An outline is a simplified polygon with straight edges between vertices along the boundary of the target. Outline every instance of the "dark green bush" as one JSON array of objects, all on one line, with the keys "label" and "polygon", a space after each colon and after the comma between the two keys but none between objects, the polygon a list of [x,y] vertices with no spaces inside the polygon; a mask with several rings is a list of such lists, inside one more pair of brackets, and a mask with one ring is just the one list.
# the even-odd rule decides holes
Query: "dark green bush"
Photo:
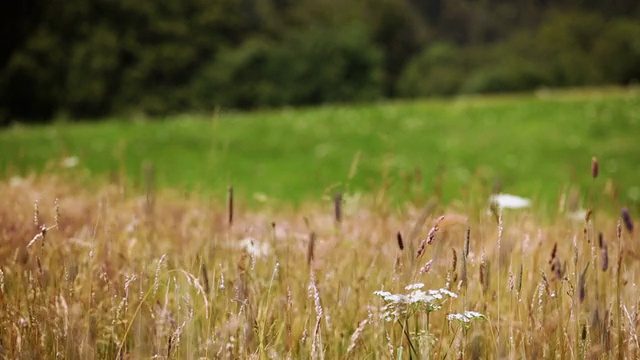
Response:
[{"label": "dark green bush", "polygon": [[196,77],[193,85],[199,107],[210,108],[218,105],[242,108],[308,104],[328,102],[363,101],[375,99],[382,94],[382,55],[369,39],[361,27],[351,26],[338,29],[313,28],[298,32],[292,32],[290,36],[278,41],[261,38],[253,38],[246,41],[236,49],[224,51]]},{"label": "dark green bush", "polygon": [[67,73],[65,107],[71,111],[72,115],[81,117],[96,116],[111,110],[111,100],[117,88],[118,71],[120,67],[120,54],[117,34],[103,27],[95,30],[90,38],[74,47],[69,62],[69,69]]},{"label": "dark green bush", "polygon": [[598,63],[598,59],[593,56],[595,44],[607,26],[606,20],[598,13],[575,12],[560,12],[552,14],[542,25],[536,35],[536,57],[540,60],[539,65],[544,66],[551,75],[555,86],[577,86],[601,83],[604,79],[602,73],[602,64]]},{"label": "dark green bush", "polygon": [[640,22],[623,19],[614,21],[603,32],[595,42],[594,49],[595,58],[602,67],[603,75],[607,80],[618,83],[625,84],[640,81]]},{"label": "dark green bush", "polygon": [[30,38],[24,48],[14,54],[0,74],[0,107],[5,109],[5,122],[11,118],[44,120],[50,118],[56,113],[63,98],[64,90],[64,75],[66,71],[65,56],[63,45],[60,40],[43,29],[38,35]]},{"label": "dark green bush", "polygon": [[549,75],[544,72],[544,70],[533,64],[522,61],[514,61],[510,63],[501,62],[473,71],[467,81],[461,86],[461,93],[487,93],[514,92],[534,89],[541,86],[547,85],[550,81]]},{"label": "dark green bush", "polygon": [[462,62],[462,53],[456,46],[445,43],[437,43],[427,48],[419,55],[409,62],[400,76],[397,87],[399,96],[412,97],[419,97],[439,95],[451,95],[456,93],[465,79],[465,71]]},{"label": "dark green bush", "polygon": [[193,87],[196,98],[196,105],[201,108],[212,108],[218,105],[233,107],[248,108],[258,106],[278,105],[283,104],[288,100],[287,89],[279,88],[283,80],[279,76],[284,76],[285,66],[288,61],[287,54],[283,52],[282,46],[273,41],[262,38],[253,38],[246,41],[236,49],[222,51],[213,62],[203,68],[202,72],[194,79]]}]

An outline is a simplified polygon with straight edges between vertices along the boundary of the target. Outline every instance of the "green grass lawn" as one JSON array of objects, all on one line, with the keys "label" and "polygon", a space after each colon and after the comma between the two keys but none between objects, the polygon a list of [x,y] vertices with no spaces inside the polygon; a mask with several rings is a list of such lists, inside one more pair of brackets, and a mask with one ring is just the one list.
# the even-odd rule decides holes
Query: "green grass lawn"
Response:
[{"label": "green grass lawn", "polygon": [[[574,184],[587,188],[591,182],[589,171],[592,155],[600,160],[601,174],[597,181],[603,187],[609,178],[616,186],[621,202],[637,204],[640,200],[640,90],[607,89],[594,91],[552,92],[534,95],[461,98],[452,100],[403,102],[237,113],[222,112],[219,116],[181,116],[159,121],[150,121],[114,118],[98,122],[60,123],[49,126],[14,126],[0,131],[0,173],[6,177],[44,171],[69,171],[86,177],[106,179],[108,173],[125,174],[131,185],[140,184],[142,164],[148,162],[154,164],[158,185],[188,190],[198,189],[224,196],[227,186],[233,185],[239,197],[250,202],[265,196],[276,202],[316,201],[339,190],[370,191],[388,186],[390,198],[401,200],[430,196],[440,182],[444,200],[464,199],[469,190],[491,191],[494,184],[500,184],[503,191],[550,202],[555,201],[559,192]],[[79,163],[73,170],[63,169],[60,164],[63,158],[77,156]]]}]

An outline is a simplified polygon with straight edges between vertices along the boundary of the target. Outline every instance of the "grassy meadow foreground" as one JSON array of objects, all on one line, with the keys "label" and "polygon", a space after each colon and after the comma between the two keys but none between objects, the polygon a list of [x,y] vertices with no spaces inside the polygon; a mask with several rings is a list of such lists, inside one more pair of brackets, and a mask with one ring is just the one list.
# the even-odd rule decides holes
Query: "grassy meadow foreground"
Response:
[{"label": "grassy meadow foreground", "polygon": [[48,175],[0,181],[0,357],[5,358],[147,359],[238,358],[300,359],[393,358],[562,358],[639,358],[640,292],[638,286],[640,244],[628,212],[621,216],[619,201],[596,182],[582,205],[594,211],[577,219],[570,219],[564,203],[551,205],[561,208],[557,217],[540,221],[532,210],[499,210],[478,199],[474,204],[428,202],[423,209],[406,204],[399,208],[369,197],[345,198],[338,219],[332,206],[303,205],[295,211],[271,208],[252,210],[235,205],[231,216],[228,204],[165,190],[131,193],[118,183],[90,190],[61,177]]}]

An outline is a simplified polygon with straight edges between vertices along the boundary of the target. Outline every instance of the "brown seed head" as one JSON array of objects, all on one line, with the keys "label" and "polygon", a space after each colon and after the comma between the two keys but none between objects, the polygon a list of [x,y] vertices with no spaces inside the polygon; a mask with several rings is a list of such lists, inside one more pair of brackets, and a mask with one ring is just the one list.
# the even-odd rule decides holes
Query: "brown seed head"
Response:
[{"label": "brown seed head", "polygon": [[233,186],[229,186],[227,190],[228,196],[227,201],[228,201],[227,205],[228,209],[228,224],[230,227],[233,223],[234,207],[233,190]]},{"label": "brown seed head", "polygon": [[398,246],[401,251],[404,249],[403,239],[400,231],[398,231],[397,234],[397,242]]},{"label": "brown seed head", "polygon": [[468,226],[467,229],[465,239],[465,243],[463,253],[465,258],[466,257],[469,255],[470,245],[470,226]]},{"label": "brown seed head", "polygon": [[586,213],[585,216],[585,223],[588,223],[591,218],[591,217],[593,213],[593,209],[591,208],[589,208]]},{"label": "brown seed head", "polygon": [[490,273],[489,275],[490,270],[489,261],[485,259],[483,259],[480,265],[480,269],[479,274],[480,278],[480,282],[482,286],[483,292],[487,293],[485,292],[488,290],[490,283]]},{"label": "brown seed head", "polygon": [[600,249],[604,249],[603,248],[604,243],[603,236],[602,232],[599,232],[598,237],[598,245]]},{"label": "brown seed head", "polygon": [[597,178],[599,171],[599,166],[598,159],[595,157],[593,157],[591,161],[591,174],[593,179]]},{"label": "brown seed head", "polygon": [[556,258],[557,248],[557,243],[558,242],[554,243],[554,246],[552,250],[551,256],[549,262],[549,264],[552,264],[554,259]]},{"label": "brown seed head", "polygon": [[589,264],[588,262],[584,269],[579,278],[579,302],[583,302],[586,292],[585,286],[586,284],[586,278],[585,280],[587,269],[588,271]]},{"label": "brown seed head", "polygon": [[617,222],[616,233],[618,241],[619,240],[621,239],[622,231],[622,220],[619,218]]},{"label": "brown seed head", "polygon": [[452,250],[452,272],[455,272],[457,267],[457,254],[455,249],[453,247]]},{"label": "brown seed head", "polygon": [[604,246],[601,251],[601,268],[603,272],[608,270],[609,261],[608,256],[608,248],[606,244],[604,244]]},{"label": "brown seed head", "polygon": [[523,270],[523,266],[521,263],[519,271],[517,287],[518,293],[520,293],[522,285]]},{"label": "brown seed head", "polygon": [[630,214],[628,209],[625,206],[621,211],[621,217],[625,226],[625,227],[629,233],[632,233],[634,228],[633,222]]},{"label": "brown seed head", "polygon": [[341,223],[342,219],[342,209],[343,197],[342,193],[338,192],[334,197],[334,215],[335,221],[337,224]]},{"label": "brown seed head", "polygon": [[316,238],[316,236],[315,232],[311,232],[309,236],[308,250],[307,257],[307,261],[308,265],[310,265],[314,258],[314,250]]}]

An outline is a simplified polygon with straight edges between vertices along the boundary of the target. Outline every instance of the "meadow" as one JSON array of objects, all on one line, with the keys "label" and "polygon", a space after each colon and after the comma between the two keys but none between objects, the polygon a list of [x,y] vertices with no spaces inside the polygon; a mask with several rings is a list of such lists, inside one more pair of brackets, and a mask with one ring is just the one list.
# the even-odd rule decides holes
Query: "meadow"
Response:
[{"label": "meadow", "polygon": [[[640,244],[634,221],[637,217],[639,94],[628,90],[605,91],[404,103],[216,115],[209,120],[186,118],[162,122],[61,123],[49,126],[7,128],[0,133],[4,177],[0,182],[0,356],[4,358],[128,358],[189,359],[193,358],[318,359],[520,358],[601,359],[639,358],[640,293],[638,287]],[[514,209],[490,203],[488,197],[498,188],[534,199],[530,208]]]},{"label": "meadow", "polygon": [[94,185],[99,178],[105,183],[117,178],[135,188],[142,188],[145,164],[153,166],[158,187],[202,192],[223,202],[228,185],[233,185],[238,198],[249,203],[285,204],[321,201],[337,192],[373,192],[383,188],[399,203],[416,199],[424,202],[435,191],[446,201],[465,199],[461,191],[480,179],[488,192],[499,190],[537,199],[544,204],[555,200],[569,186],[587,187],[589,182],[576,174],[596,155],[604,165],[602,177],[615,182],[622,198],[640,202],[640,191],[636,180],[640,175],[640,88],[541,92],[527,95],[460,98],[456,99],[355,105],[329,105],[319,108],[274,110],[249,113],[216,112],[210,115],[183,115],[160,121],[141,118],[112,118],[97,123],[61,121],[51,126],[13,126],[0,131],[0,173],[8,177],[50,170],[69,172],[65,166],[74,165],[72,175]]}]

